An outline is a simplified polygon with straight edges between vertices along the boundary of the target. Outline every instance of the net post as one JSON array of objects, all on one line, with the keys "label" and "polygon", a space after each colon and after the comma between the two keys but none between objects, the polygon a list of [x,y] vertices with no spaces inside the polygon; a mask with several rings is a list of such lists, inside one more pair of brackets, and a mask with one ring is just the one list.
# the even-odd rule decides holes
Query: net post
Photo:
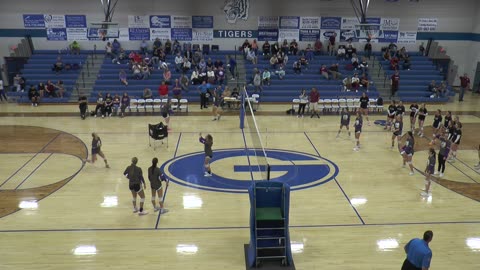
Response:
[{"label": "net post", "polygon": [[240,113],[239,118],[240,116],[240,124],[239,128],[243,130],[244,129],[245,111],[245,100],[246,90],[244,85],[242,92],[241,90],[241,98]]}]

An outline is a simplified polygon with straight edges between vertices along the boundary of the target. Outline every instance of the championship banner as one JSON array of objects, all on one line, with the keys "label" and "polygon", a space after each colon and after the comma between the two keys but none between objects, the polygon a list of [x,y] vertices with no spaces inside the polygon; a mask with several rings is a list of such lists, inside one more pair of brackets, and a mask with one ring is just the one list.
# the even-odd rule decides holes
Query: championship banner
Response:
[{"label": "championship banner", "polygon": [[45,27],[48,28],[64,28],[66,27],[65,20],[65,16],[63,15],[59,15],[45,14],[44,17],[45,23]]},{"label": "championship banner", "polygon": [[[213,29],[213,20],[214,20],[213,16],[192,16],[192,27],[195,28],[206,28]],[[213,36],[213,31],[212,34]]]},{"label": "championship banner", "polygon": [[299,30],[297,29],[279,29],[279,32],[278,41],[282,41],[286,40],[290,42],[291,41],[294,39],[297,41],[299,40]]},{"label": "championship banner", "polygon": [[299,29],[299,25],[300,17],[294,16],[280,16],[279,21],[279,28],[282,29]]},{"label": "championship banner", "polygon": [[171,37],[171,29],[169,28],[150,28],[150,40],[154,40],[158,38],[159,39],[163,41],[169,40]]},{"label": "championship banner", "polygon": [[87,28],[67,28],[66,31],[67,36],[67,40],[72,41],[76,40],[77,41],[88,40],[87,33]]},{"label": "championship banner", "polygon": [[192,31],[192,41],[205,42],[213,41],[213,29],[206,29],[202,28],[198,29],[197,28],[193,28]]},{"label": "championship banner", "polygon": [[86,16],[84,15],[65,15],[65,19],[66,27],[69,28],[87,28],[87,23]]},{"label": "championship banner", "polygon": [[278,29],[279,27],[279,17],[277,16],[259,16],[258,19],[258,29]]},{"label": "championship banner", "polygon": [[150,26],[149,20],[149,16],[137,16],[129,15],[128,18],[128,27],[131,28],[149,28]]},{"label": "championship banner", "polygon": [[300,29],[320,29],[321,19],[320,17],[300,17]]},{"label": "championship banner", "polygon": [[171,28],[171,20],[170,16],[158,15],[151,15],[149,19],[150,24],[149,25],[150,28]]},{"label": "championship banner", "polygon": [[47,40],[52,41],[63,41],[67,40],[67,35],[66,28],[47,28],[46,31],[47,36]]},{"label": "championship banner", "polygon": [[320,29],[300,29],[299,32],[299,41],[309,41],[314,42],[318,39],[320,38]]},{"label": "championship banner", "polygon": [[192,17],[190,16],[173,16],[172,14],[171,19],[171,27],[174,28],[183,28],[185,29],[192,28]]},{"label": "championship banner", "polygon": [[397,43],[402,44],[415,44],[417,39],[417,32],[411,31],[400,31],[398,37]]},{"label": "championship banner", "polygon": [[45,28],[45,22],[44,15],[42,14],[23,14],[23,20],[25,29],[26,28]]}]

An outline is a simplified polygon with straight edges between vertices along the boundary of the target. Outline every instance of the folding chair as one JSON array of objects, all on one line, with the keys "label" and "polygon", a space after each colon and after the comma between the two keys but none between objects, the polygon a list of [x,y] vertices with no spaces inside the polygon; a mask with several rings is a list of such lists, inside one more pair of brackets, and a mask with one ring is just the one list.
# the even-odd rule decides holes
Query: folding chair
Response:
[{"label": "folding chair", "polygon": [[188,100],[186,99],[180,99],[179,104],[180,102],[179,110],[184,111],[187,113],[188,113]]},{"label": "folding chair", "polygon": [[131,99],[130,102],[130,106],[128,108],[130,113],[132,110],[132,109],[136,110],[138,113],[138,107],[137,109],[138,104],[138,100],[136,99]]},{"label": "folding chair", "polygon": [[168,147],[168,131],[167,126],[166,126],[161,122],[158,124],[149,124],[148,126],[149,144],[150,148],[152,145],[152,141],[150,140],[153,140],[153,146],[154,150],[156,149],[155,145],[155,141],[156,141],[160,140],[163,145],[163,141],[166,137],[167,145],[167,149]]}]

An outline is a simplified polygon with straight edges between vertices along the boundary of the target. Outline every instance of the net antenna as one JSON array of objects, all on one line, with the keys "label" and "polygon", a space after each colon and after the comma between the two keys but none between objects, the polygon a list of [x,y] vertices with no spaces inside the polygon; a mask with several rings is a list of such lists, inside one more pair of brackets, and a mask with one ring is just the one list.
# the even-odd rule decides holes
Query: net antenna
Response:
[{"label": "net antenna", "polygon": [[112,22],[112,21],[116,6],[117,6],[118,0],[100,0],[101,4],[103,7],[103,9],[105,17],[104,22]]},{"label": "net antenna", "polygon": [[367,13],[370,2],[370,0],[350,0],[352,6],[355,14],[359,22],[359,23],[363,24],[367,23],[366,19],[367,17]]}]

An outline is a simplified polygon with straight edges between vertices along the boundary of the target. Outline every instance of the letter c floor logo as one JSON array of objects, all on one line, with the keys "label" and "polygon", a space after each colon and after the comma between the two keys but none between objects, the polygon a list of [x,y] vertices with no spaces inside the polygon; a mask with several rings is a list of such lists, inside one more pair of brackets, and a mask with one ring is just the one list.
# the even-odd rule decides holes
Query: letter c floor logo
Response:
[{"label": "letter c floor logo", "polygon": [[[222,149],[214,151],[214,157],[211,166],[212,166],[213,176],[209,177],[204,177],[203,163],[204,161],[204,152],[191,153],[177,157],[166,162],[160,168],[172,182],[189,187],[205,190],[221,192],[240,193],[246,193],[249,186],[251,185],[252,177],[256,180],[261,179],[258,164],[259,162],[256,157],[253,150],[237,149]],[[271,169],[271,181],[279,181],[284,182],[290,185],[292,191],[309,188],[323,184],[335,178],[339,171],[338,167],[330,160],[306,153],[275,149],[268,149],[266,152]]]}]

